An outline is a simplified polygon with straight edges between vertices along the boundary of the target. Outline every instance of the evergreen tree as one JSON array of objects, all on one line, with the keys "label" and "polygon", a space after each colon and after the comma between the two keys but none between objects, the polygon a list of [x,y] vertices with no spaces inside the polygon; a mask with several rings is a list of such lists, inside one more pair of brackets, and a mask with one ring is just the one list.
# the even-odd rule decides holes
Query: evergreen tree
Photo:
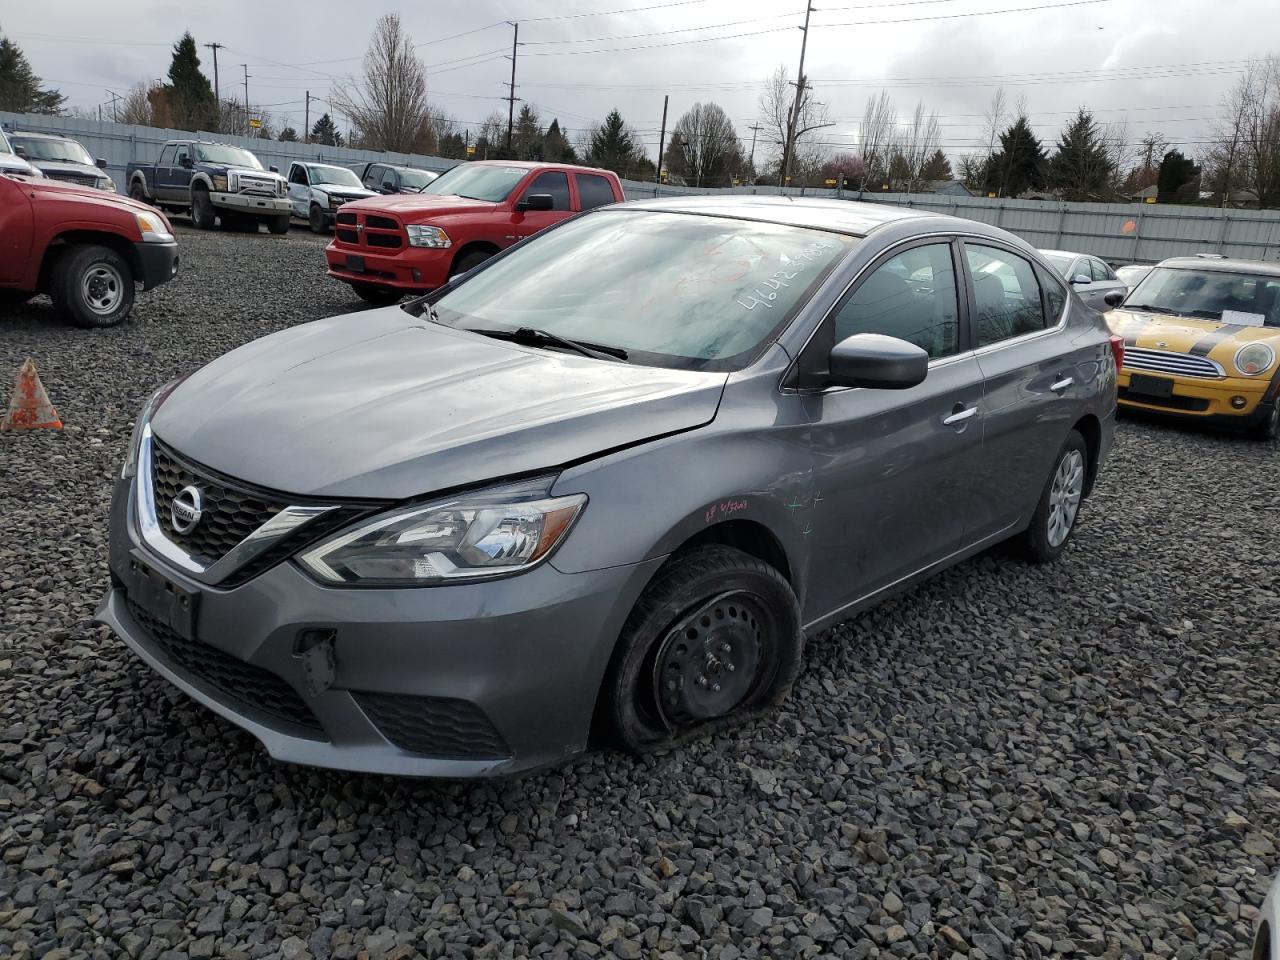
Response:
[{"label": "evergreen tree", "polygon": [[543,139],[543,150],[544,160],[548,162],[571,163],[577,163],[578,158],[575,150],[563,133],[557,119],[553,119]]},{"label": "evergreen tree", "polygon": [[171,63],[168,73],[170,83],[165,87],[172,110],[174,124],[179,128],[191,130],[216,129],[218,121],[218,108],[213,89],[208,79],[200,70],[200,64],[195,39],[187,31],[174,45]]},{"label": "evergreen tree", "polygon": [[467,159],[466,151],[467,145],[466,141],[462,134],[452,130],[439,138],[437,148],[438,156],[454,159]]},{"label": "evergreen tree", "polygon": [[66,98],[56,90],[40,88],[40,77],[35,75],[24,53],[17,45],[7,38],[0,36],[0,110],[22,113],[46,114],[51,115],[60,113]]},{"label": "evergreen tree", "polygon": [[1048,180],[1050,186],[1062,191],[1066,199],[1076,201],[1098,200],[1107,194],[1115,172],[1115,166],[1099,129],[1091,114],[1081,107],[1077,114],[1063,130],[1056,151],[1049,165]]},{"label": "evergreen tree", "polygon": [[290,125],[286,125],[280,132],[277,140],[284,142],[297,142],[299,138],[296,129]]},{"label": "evergreen tree", "polygon": [[332,146],[342,146],[343,139],[330,115],[326,112],[314,123],[310,136],[310,142]]},{"label": "evergreen tree", "polygon": [[1020,116],[1007,130],[1000,134],[1000,150],[992,154],[988,164],[986,183],[986,192],[994,192],[999,196],[1016,197],[1030,189],[1043,187],[1045,182],[1046,155],[1040,140],[1034,134],[1026,116]]},{"label": "evergreen tree", "polygon": [[939,148],[925,163],[921,170],[919,179],[925,182],[938,181],[951,181],[954,177],[951,164],[943,151]]},{"label": "evergreen tree", "polygon": [[591,134],[589,139],[587,163],[610,170],[623,177],[640,176],[653,169],[653,164],[644,157],[634,133],[625,122],[615,107]]},{"label": "evergreen tree", "polygon": [[1163,203],[1189,202],[1198,199],[1201,170],[1191,159],[1175,149],[1165,155],[1159,167],[1158,182],[1158,202]]},{"label": "evergreen tree", "polygon": [[530,104],[524,103],[517,117],[513,133],[512,145],[516,160],[544,160],[543,147],[544,131],[537,111]]}]

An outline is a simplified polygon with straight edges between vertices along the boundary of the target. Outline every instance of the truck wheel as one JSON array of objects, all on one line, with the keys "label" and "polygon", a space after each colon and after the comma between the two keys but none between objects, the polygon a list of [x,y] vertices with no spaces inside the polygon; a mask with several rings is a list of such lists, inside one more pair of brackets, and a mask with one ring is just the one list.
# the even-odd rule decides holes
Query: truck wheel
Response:
[{"label": "truck wheel", "polygon": [[451,267],[449,275],[450,279],[467,272],[490,258],[492,254],[484,250],[474,250],[456,259]]},{"label": "truck wheel", "polygon": [[141,181],[135,179],[131,184],[129,190],[129,197],[137,202],[152,205],[147,197]]},{"label": "truck wheel", "polygon": [[309,217],[309,224],[312,232],[318,234],[325,234],[328,230],[325,215],[318,204],[312,204],[310,208]]},{"label": "truck wheel", "polygon": [[351,286],[354,292],[365,302],[373,306],[382,307],[393,305],[401,300],[404,295],[402,291],[378,285],[366,283],[352,283]]},{"label": "truck wheel", "polygon": [[79,326],[89,328],[111,327],[123,321],[133,306],[135,294],[133,274],[126,260],[115,251],[105,246],[86,245],[73,248],[63,255],[55,267],[50,293],[55,307]]},{"label": "truck wheel", "polygon": [[284,235],[288,233],[290,228],[291,218],[289,214],[269,218],[265,221],[271,234],[276,235]]},{"label": "truck wheel", "polygon": [[210,230],[214,228],[217,214],[206,189],[197,188],[192,191],[191,217],[195,227],[202,230]]}]

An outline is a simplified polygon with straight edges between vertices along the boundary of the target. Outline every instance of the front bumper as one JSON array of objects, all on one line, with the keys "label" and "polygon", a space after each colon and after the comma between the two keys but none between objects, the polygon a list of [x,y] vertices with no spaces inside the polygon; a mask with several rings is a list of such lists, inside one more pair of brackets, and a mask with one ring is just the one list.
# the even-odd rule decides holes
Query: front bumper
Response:
[{"label": "front bumper", "polygon": [[[437,248],[405,247],[394,253],[376,252],[376,248],[341,244],[335,239],[324,249],[329,276],[348,283],[368,283],[408,292],[427,292],[442,286],[448,281],[449,271],[455,252],[454,248]],[[351,256],[363,260],[363,269],[356,269],[351,266]]]},{"label": "front bumper", "polygon": [[[1131,372],[1147,373],[1122,369],[1118,376],[1118,402],[1123,408],[1188,417],[1210,423],[1225,423],[1245,427],[1263,421],[1269,413],[1280,381],[1275,380],[1240,378],[1210,379],[1157,374],[1153,375],[1173,382],[1172,397],[1165,400],[1129,391]],[[1244,397],[1244,406],[1232,406],[1232,398]]]},{"label": "front bumper", "polygon": [[291,204],[288,197],[269,197],[257,194],[210,192],[211,203],[217,208],[272,216],[287,215],[291,214]]},{"label": "front bumper", "polygon": [[[137,536],[129,481],[118,483],[111,514],[110,558],[113,586],[96,614],[143,660],[191,697],[250,732],[277,760],[370,773],[456,778],[509,774],[553,764],[585,749],[601,682],[625,617],[662,559],[581,574],[563,574],[548,562],[524,575],[485,583],[414,589],[333,589],[320,586],[287,560],[233,589],[201,587],[145,548]],[[140,560],[181,588],[200,592],[194,639],[185,641],[151,621],[126,595],[130,562]],[[327,687],[320,689],[296,647],[303,630],[335,630],[333,666]]]},{"label": "front bumper", "polygon": [[170,243],[137,242],[134,247],[139,268],[138,279],[142,282],[144,290],[149,290],[172,279],[177,275],[179,267],[179,256],[177,241]]}]

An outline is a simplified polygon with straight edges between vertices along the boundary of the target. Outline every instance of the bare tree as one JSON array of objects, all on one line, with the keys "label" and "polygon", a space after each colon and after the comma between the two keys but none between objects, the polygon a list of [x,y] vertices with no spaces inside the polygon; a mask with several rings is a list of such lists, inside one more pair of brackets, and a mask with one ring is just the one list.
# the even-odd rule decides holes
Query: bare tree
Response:
[{"label": "bare tree", "polygon": [[1110,182],[1108,186],[1113,193],[1119,193],[1128,173],[1133,167],[1142,152],[1142,143],[1131,138],[1128,116],[1101,125],[1100,132],[1106,156],[1110,164]]},{"label": "bare tree", "polygon": [[145,81],[138,81],[129,90],[119,108],[119,118],[121,123],[148,126],[153,126],[154,114],[152,99],[153,95],[152,86]]},{"label": "bare tree", "polygon": [[398,14],[390,13],[379,18],[363,62],[363,79],[350,78],[346,84],[334,88],[333,105],[350,120],[361,142],[369,149],[410,152],[429,134],[427,128],[430,111],[427,95],[426,67],[416,53],[409,35],[404,31]]},{"label": "bare tree", "polygon": [[[759,101],[760,123],[764,142],[769,149],[772,162],[780,166],[785,148],[795,96],[787,67],[781,64],[766,82]],[[792,164],[794,171],[824,161],[828,151],[815,134],[817,130],[832,125],[828,106],[814,99],[812,87],[806,84],[800,101],[792,144]]]},{"label": "bare tree", "polygon": [[1243,186],[1253,193],[1259,207],[1268,207],[1280,202],[1280,58],[1272,56],[1264,60],[1252,62],[1224,101],[1226,119],[1217,130],[1217,142],[1206,159],[1213,172],[1212,177],[1226,205],[1233,190]]},{"label": "bare tree", "polygon": [[909,127],[903,132],[900,152],[906,161],[908,170],[907,192],[912,192],[928,161],[939,148],[941,143],[941,129],[936,111],[926,112],[925,104],[921,99],[914,109]]},{"label": "bare tree", "polygon": [[478,128],[476,138],[476,154],[478,159],[488,159],[496,156],[505,144],[506,118],[501,112],[495,110],[488,115]]},{"label": "bare tree", "polygon": [[695,186],[729,186],[733,175],[743,166],[743,150],[732,121],[718,104],[698,102],[681,116],[673,128],[671,142],[666,154],[667,169],[674,175]]},{"label": "bare tree", "polygon": [[984,160],[989,160],[995,151],[1000,135],[1005,129],[1010,120],[1009,104],[1003,87],[998,87],[995,91],[984,115],[984,122],[982,137],[986,142],[986,146]]},{"label": "bare tree", "polygon": [[860,189],[864,189],[867,180],[885,179],[889,171],[890,161],[897,145],[898,133],[898,118],[896,109],[887,92],[882,90],[878,96],[868,100],[859,129],[859,156],[864,164]]}]

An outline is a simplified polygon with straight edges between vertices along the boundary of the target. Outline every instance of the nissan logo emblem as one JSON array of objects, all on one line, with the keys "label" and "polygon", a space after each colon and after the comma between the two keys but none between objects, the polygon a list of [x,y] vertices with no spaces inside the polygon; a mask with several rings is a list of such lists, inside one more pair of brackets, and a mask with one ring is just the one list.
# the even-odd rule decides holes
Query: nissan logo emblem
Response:
[{"label": "nissan logo emblem", "polygon": [[194,485],[190,485],[183,488],[172,500],[170,510],[171,521],[176,532],[181,535],[185,535],[191,532],[199,523],[203,515],[203,496],[200,490]]}]

